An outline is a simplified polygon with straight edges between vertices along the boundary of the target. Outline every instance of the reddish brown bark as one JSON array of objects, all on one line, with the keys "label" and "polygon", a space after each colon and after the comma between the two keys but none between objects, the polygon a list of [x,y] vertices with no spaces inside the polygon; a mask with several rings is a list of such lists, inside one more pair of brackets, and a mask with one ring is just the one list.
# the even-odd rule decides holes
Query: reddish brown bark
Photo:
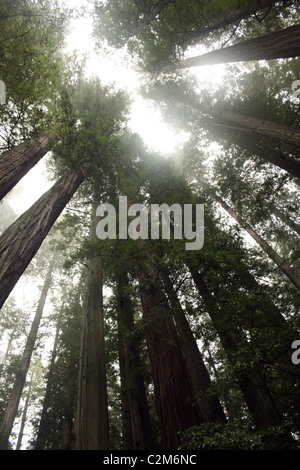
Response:
[{"label": "reddish brown bark", "polygon": [[225,63],[265,60],[296,57],[300,56],[300,25],[294,25],[282,30],[275,32],[253,39],[247,40],[237,44],[221,49],[216,50],[194,57],[186,59],[175,65],[180,69]]},{"label": "reddish brown bark", "polygon": [[194,425],[199,425],[201,421],[197,408],[193,404],[193,392],[191,382],[182,353],[174,323],[167,305],[165,295],[155,282],[155,277],[147,277],[141,273],[139,278],[143,310],[144,314],[146,339],[150,360],[155,396],[156,405],[160,422],[163,449],[176,450],[180,444],[181,440],[179,433]]},{"label": "reddish brown bark", "polygon": [[49,232],[54,223],[85,178],[86,173],[82,171],[77,171],[71,170],[56,182],[52,188],[48,191],[29,209],[23,214],[4,232],[0,238],[0,308],[1,308],[16,284],[35,255]]},{"label": "reddish brown bark", "polygon": [[37,164],[48,151],[48,145],[50,141],[50,137],[46,136],[38,136],[22,143],[14,148],[0,155],[0,200]]}]

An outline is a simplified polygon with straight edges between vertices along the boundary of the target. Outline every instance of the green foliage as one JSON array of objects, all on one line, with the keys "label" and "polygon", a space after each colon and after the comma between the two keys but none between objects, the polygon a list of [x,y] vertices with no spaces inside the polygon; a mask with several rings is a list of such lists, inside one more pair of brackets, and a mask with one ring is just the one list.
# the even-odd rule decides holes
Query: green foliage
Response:
[{"label": "green foliage", "polygon": [[36,133],[46,132],[51,127],[51,117],[48,113],[50,105],[56,95],[60,75],[62,68],[62,59],[60,55],[60,50],[64,38],[65,28],[69,13],[66,9],[60,7],[57,2],[25,0],[19,1],[1,1],[0,12],[1,29],[0,34],[0,54],[2,58],[0,66],[0,78],[6,85],[6,105],[0,106],[0,115],[2,123],[1,136],[1,148],[5,150]]},{"label": "green foliage", "polygon": [[[210,423],[206,423],[199,426],[192,427],[182,434],[184,444],[180,448],[180,450],[263,450],[267,450],[271,447],[266,442],[278,436],[282,436],[283,429],[279,427],[261,431],[257,431],[250,419],[243,422],[237,422],[233,421],[229,422],[224,425]],[[298,449],[296,441],[293,449]]]}]

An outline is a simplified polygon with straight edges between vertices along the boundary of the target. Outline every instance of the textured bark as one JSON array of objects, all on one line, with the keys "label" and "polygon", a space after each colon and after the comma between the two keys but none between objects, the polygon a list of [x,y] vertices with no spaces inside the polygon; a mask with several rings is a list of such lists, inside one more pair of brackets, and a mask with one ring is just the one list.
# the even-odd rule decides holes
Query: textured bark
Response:
[{"label": "textured bark", "polygon": [[174,99],[212,117],[219,120],[223,123],[227,122],[237,124],[241,130],[251,130],[258,134],[261,134],[276,140],[275,141],[280,140],[296,146],[300,146],[300,130],[295,128],[258,118],[240,114],[229,111],[222,110],[196,102],[186,96],[177,93]]},{"label": "textured bark", "polygon": [[215,422],[226,423],[226,417],[218,398],[210,393],[209,389],[211,382],[209,374],[204,362],[191,328],[175,292],[171,279],[166,272],[162,272],[162,277],[166,292],[170,302],[184,356],[185,358],[195,394],[197,399],[201,417],[203,422]]},{"label": "textured bark", "polygon": [[48,153],[48,145],[50,142],[50,137],[46,136],[38,136],[40,137],[33,138],[0,155],[0,201],[34,166]]},{"label": "textured bark", "polygon": [[[208,26],[195,31],[191,35],[191,39],[198,39],[218,29],[222,29],[243,19],[251,16],[264,9],[273,7],[279,0],[256,0],[249,3],[249,4],[231,12],[228,14],[210,22]],[[281,3],[287,3],[286,1]]]},{"label": "textured bark", "polygon": [[214,193],[213,196],[220,204],[247,232],[259,245],[262,249],[278,267],[292,283],[295,287],[300,288],[300,277],[290,265],[279,255],[273,249],[257,232],[230,207],[227,203]]},{"label": "textured bark", "polygon": [[174,323],[167,305],[165,295],[156,283],[154,275],[146,276],[140,272],[139,279],[145,325],[145,332],[151,367],[156,403],[160,424],[163,448],[167,450],[176,450],[181,443],[179,433],[194,425],[199,425],[201,421],[197,408],[192,405],[193,393],[191,382],[182,353]]},{"label": "textured bark", "polygon": [[57,181],[51,189],[47,192],[9,227],[0,237],[0,308],[1,308],[16,284],[35,255],[49,232],[54,223],[85,178],[85,173],[71,170]]},{"label": "textured bark", "polygon": [[242,42],[225,48],[212,51],[199,56],[188,58],[176,64],[176,68],[181,69],[193,67],[219,64],[226,63],[276,59],[297,57],[300,56],[300,25],[294,25],[282,30],[275,32],[253,39],[247,40]]},{"label": "textured bark", "polygon": [[51,262],[49,268],[43,287],[34,319],[28,337],[23,354],[19,370],[18,370],[10,398],[0,430],[0,449],[5,450],[8,446],[9,442],[9,438],[18,409],[27,374],[29,367],[35,343],[47,296],[52,280],[52,276],[55,262],[55,258],[54,256]]},{"label": "textured bark", "polygon": [[[102,262],[101,255],[95,254],[89,260],[87,269],[85,301],[83,310],[83,314],[81,336],[81,345],[79,369],[77,403],[75,433],[75,450],[109,450],[109,431],[106,374],[105,350],[104,335],[104,318],[103,305]],[[96,242],[96,210],[99,202],[94,194],[90,231],[90,241]]]},{"label": "textured bark", "polygon": [[147,399],[137,341],[135,333],[134,316],[134,310],[130,296],[128,292],[129,283],[126,274],[118,275],[117,285],[119,310],[118,321],[119,343],[121,379],[121,398],[123,414],[123,424],[124,428],[123,439],[127,440],[125,450],[153,450],[157,444],[155,441],[150,418],[149,407]]}]

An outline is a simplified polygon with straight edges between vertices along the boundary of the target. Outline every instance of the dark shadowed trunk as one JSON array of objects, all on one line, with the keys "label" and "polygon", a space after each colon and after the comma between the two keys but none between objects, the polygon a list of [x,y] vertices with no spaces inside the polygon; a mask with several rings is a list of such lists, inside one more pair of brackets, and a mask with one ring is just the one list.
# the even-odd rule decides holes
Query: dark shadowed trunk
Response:
[{"label": "dark shadowed trunk", "polygon": [[164,270],[161,274],[166,292],[170,302],[183,352],[187,365],[197,400],[201,416],[203,422],[217,422],[226,423],[226,418],[223,409],[217,397],[213,395],[210,389],[211,382],[209,374],[204,362],[191,328],[179,301],[170,278]]},{"label": "dark shadowed trunk", "polygon": [[43,287],[34,319],[28,337],[23,354],[19,370],[18,370],[10,398],[0,430],[0,448],[3,450],[8,447],[9,439],[17,413],[21,397],[30,363],[36,340],[38,331],[44,308],[48,292],[51,284],[55,261],[55,257],[54,256],[51,262],[49,268]]},{"label": "dark shadowed trunk", "polygon": [[44,397],[43,403],[43,407],[40,420],[37,438],[35,444],[35,450],[42,450],[45,448],[45,444],[47,437],[48,432],[47,429],[48,418],[49,408],[51,401],[53,382],[53,377],[57,353],[57,349],[59,337],[60,327],[63,307],[62,305],[56,328],[56,332],[53,346],[47,379],[46,391]]},{"label": "dark shadowed trunk", "polygon": [[[130,439],[132,447],[127,447],[127,450],[153,450],[156,446],[151,423],[149,409],[142,370],[142,365],[140,360],[134,321],[134,307],[128,291],[129,285],[126,273],[118,276],[117,282],[119,313],[118,318],[119,348],[121,359],[120,363],[121,377],[121,393],[122,405],[124,415],[123,424],[124,428],[123,439],[127,440],[127,445],[130,445]],[[124,434],[128,430],[128,435]]]},{"label": "dark shadowed trunk", "polygon": [[[258,429],[271,429],[282,424],[282,418],[275,404],[262,372],[258,366],[251,364],[251,355],[252,357],[251,345],[247,342],[242,333],[233,320],[233,312],[226,310],[225,305],[221,309],[214,295],[211,295],[206,282],[192,263],[188,262],[189,268],[196,286],[202,298],[207,311],[212,321],[220,340],[229,361],[235,369],[235,376],[245,401],[250,412]],[[266,436],[266,442],[270,449],[283,449],[290,445],[290,436],[285,434],[276,436],[276,435]],[[249,357],[249,364],[240,370],[236,367],[238,358],[241,353],[243,350],[243,355]]]},{"label": "dark shadowed trunk", "polygon": [[55,222],[82,182],[85,178],[85,173],[71,170],[57,181],[52,188],[48,191],[10,226],[0,237],[0,308],[1,308],[16,284],[35,255]]},{"label": "dark shadowed trunk", "polygon": [[162,436],[162,444],[164,449],[177,450],[181,441],[179,433],[194,425],[199,425],[201,421],[197,407],[192,404],[193,398],[193,392],[191,382],[183,356],[174,323],[163,292],[156,283],[155,275],[151,276],[140,273],[139,280],[144,317],[146,338],[150,361],[155,394],[156,405],[159,418]]},{"label": "dark shadowed trunk", "polygon": [[0,200],[35,166],[48,151],[48,145],[50,141],[50,137],[46,136],[38,136],[40,137],[33,138],[0,155]]}]

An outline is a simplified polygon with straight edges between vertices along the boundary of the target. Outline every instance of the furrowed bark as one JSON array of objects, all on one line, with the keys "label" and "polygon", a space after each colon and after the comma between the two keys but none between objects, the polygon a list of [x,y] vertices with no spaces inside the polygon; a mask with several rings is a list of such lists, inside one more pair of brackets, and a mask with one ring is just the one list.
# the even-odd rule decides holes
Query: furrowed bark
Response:
[{"label": "furrowed bark", "polygon": [[282,30],[275,32],[253,39],[247,40],[237,44],[221,49],[216,50],[194,57],[183,60],[176,64],[173,68],[182,69],[201,66],[213,65],[227,63],[266,60],[289,58],[300,56],[300,25],[294,25]]},{"label": "furrowed bark", "polygon": [[[86,288],[82,322],[80,360],[78,380],[78,387],[75,432],[75,450],[109,450],[109,432],[106,373],[104,330],[103,295],[102,262],[101,255],[96,253],[89,259],[86,280]],[[92,210],[92,215],[90,227],[90,239],[93,243],[97,239],[96,232],[96,210],[99,203],[95,193]]]},{"label": "furrowed bark", "polygon": [[48,191],[7,229],[0,238],[0,308],[1,308],[16,284],[35,255],[55,222],[78,188],[85,178],[87,172],[70,170],[56,182],[52,188]]},{"label": "furrowed bark", "polygon": [[155,393],[155,397],[162,435],[162,447],[167,450],[177,450],[181,440],[178,433],[185,430],[194,425],[198,425],[202,422],[197,409],[192,403],[193,392],[191,383],[181,349],[174,323],[167,305],[165,296],[152,276],[148,277],[141,273],[139,277],[140,288],[144,317],[146,323],[145,332],[150,361]]},{"label": "furrowed bark", "polygon": [[11,189],[48,153],[48,145],[50,142],[50,137],[46,136],[40,136],[31,139],[0,155],[0,200],[2,200]]}]

